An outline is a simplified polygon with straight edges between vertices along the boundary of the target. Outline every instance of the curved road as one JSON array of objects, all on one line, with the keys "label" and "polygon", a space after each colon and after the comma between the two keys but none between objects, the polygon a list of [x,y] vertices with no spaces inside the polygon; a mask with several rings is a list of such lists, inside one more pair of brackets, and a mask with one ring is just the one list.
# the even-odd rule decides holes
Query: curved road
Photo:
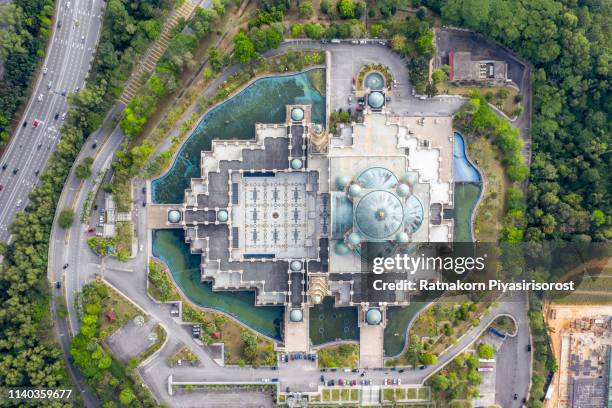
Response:
[{"label": "curved road", "polygon": [[[0,184],[3,188],[0,194],[0,241],[8,242],[9,238],[8,228],[15,214],[26,206],[29,193],[38,182],[38,172],[42,172],[48,160],[61,136],[59,132],[64,114],[68,110],[67,95],[83,87],[96,47],[101,27],[104,4],[103,0],[58,0],[51,40],[47,51],[43,69],[40,73],[28,104],[17,129],[3,155],[0,165],[6,169],[0,171]],[[35,120],[39,122],[37,128],[33,127]]]}]

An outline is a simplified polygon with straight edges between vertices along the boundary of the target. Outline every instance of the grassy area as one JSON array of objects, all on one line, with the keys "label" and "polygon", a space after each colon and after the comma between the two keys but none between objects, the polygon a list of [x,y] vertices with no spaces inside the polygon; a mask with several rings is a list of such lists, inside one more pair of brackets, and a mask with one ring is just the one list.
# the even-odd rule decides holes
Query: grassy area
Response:
[{"label": "grassy area", "polygon": [[474,230],[476,240],[482,242],[497,242],[499,234],[502,228],[502,220],[504,213],[504,206],[506,193],[508,185],[504,170],[496,150],[490,141],[485,138],[476,137],[468,135],[463,135],[467,138],[468,152],[469,156],[474,159],[476,163],[484,175],[485,181],[485,192],[476,212]]},{"label": "grassy area", "polygon": [[430,387],[410,388],[400,386],[398,387],[388,387],[383,389],[383,399],[386,401],[396,402],[397,401],[407,401],[414,400],[429,401],[430,395]]},{"label": "grassy area", "polygon": [[116,256],[118,260],[125,262],[132,255],[133,233],[133,226],[131,222],[116,222],[116,235],[117,239],[116,244]]},{"label": "grassy area", "polygon": [[516,332],[516,326],[513,320],[510,318],[506,316],[502,316],[495,319],[495,320],[491,325],[491,327],[493,327],[503,332],[510,334],[515,334]]},{"label": "grassy area", "polygon": [[[128,321],[137,315],[142,314],[142,312],[123,296],[107,285],[102,285],[108,289],[108,296],[102,300],[102,307],[100,319],[100,329],[101,337],[104,338],[111,334]],[[106,318],[105,315],[107,312],[111,312],[116,316],[116,320],[112,321]]]},{"label": "grassy area", "polygon": [[150,257],[149,264],[148,280],[149,282],[148,292],[150,296],[159,301],[165,302],[167,301],[180,300],[180,296],[169,274],[170,273],[164,265]]},{"label": "grassy area", "polygon": [[136,367],[159,349],[164,343],[166,339],[167,334],[163,327],[158,323],[153,330],[156,333],[157,337],[156,341],[152,344],[143,352],[139,356],[135,358],[133,362],[130,362],[130,365],[135,368]]},{"label": "grassy area", "polygon": [[167,359],[168,366],[173,367],[177,366],[179,361],[185,362],[189,363],[193,365],[200,363],[197,357],[187,346],[183,346],[174,354]]},{"label": "grassy area", "polygon": [[226,317],[221,314],[210,311],[203,311],[195,309],[185,302],[183,304],[183,320],[187,322],[194,322],[201,323],[203,326],[201,337],[205,343],[219,342],[224,344],[225,350],[225,363],[229,364],[261,366],[272,366],[276,365],[276,354],[274,350],[274,343],[266,338],[259,336],[248,330],[233,320]]},{"label": "grassy area", "polygon": [[436,85],[440,94],[444,94],[468,96],[471,90],[478,88],[485,97],[487,101],[499,109],[511,118],[517,117],[516,113],[522,112],[522,106],[520,102],[520,97],[516,96],[520,94],[516,89],[510,87],[492,86],[482,86],[478,87],[474,86],[461,86],[451,83],[440,83]]},{"label": "grassy area", "polygon": [[320,368],[356,368],[359,358],[359,346],[355,344],[342,344],[340,345],[336,345],[323,348],[318,351],[318,360]]}]

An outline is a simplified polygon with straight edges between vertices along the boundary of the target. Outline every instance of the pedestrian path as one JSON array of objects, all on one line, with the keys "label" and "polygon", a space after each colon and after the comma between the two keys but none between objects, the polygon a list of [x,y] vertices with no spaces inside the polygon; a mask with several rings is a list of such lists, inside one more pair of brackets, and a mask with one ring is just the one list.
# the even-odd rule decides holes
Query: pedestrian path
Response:
[{"label": "pedestrian path", "polygon": [[154,69],[157,63],[168,47],[173,29],[178,25],[181,20],[189,20],[200,1],[195,0],[188,0],[173,12],[167,20],[158,39],[149,47],[143,59],[138,65],[126,83],[123,93],[119,99],[120,102],[126,105],[136,94],[138,90]]}]

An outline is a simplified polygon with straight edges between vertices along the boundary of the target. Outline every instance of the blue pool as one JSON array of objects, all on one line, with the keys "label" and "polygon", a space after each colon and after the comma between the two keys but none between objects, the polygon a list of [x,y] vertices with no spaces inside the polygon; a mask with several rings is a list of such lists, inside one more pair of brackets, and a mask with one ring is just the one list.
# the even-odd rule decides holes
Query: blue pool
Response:
[{"label": "blue pool", "polygon": [[470,161],[467,156],[464,137],[460,133],[456,132],[454,134],[453,159],[453,165],[454,181],[458,183],[461,182],[474,182],[476,183],[481,181],[480,173]]}]

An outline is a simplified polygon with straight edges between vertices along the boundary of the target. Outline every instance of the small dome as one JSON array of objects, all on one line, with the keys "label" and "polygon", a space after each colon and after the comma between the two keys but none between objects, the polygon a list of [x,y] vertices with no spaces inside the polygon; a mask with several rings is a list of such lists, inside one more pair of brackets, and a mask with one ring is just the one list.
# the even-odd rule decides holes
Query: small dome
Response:
[{"label": "small dome", "polygon": [[400,231],[396,236],[396,240],[401,243],[405,243],[409,242],[409,236],[406,232]]},{"label": "small dome", "polygon": [[367,310],[366,317],[365,316],[366,322],[370,325],[379,325],[382,320],[382,315],[379,309],[373,309],[375,308]]},{"label": "small dome", "polygon": [[396,193],[397,191],[397,195],[401,197],[405,197],[409,195],[410,191],[410,189],[408,185],[404,184],[400,184],[397,188]]},{"label": "small dome", "polygon": [[335,245],[335,252],[339,255],[344,255],[351,251],[350,250],[350,249],[344,242],[340,241]]},{"label": "small dome", "polygon": [[368,96],[368,105],[373,108],[377,109],[382,107],[384,104],[385,98],[383,93],[379,91],[373,91],[375,92],[371,92]]},{"label": "small dome", "polygon": [[356,184],[352,184],[349,188],[349,195],[351,195],[353,197],[357,197],[361,195],[362,191],[362,189],[360,185]]},{"label": "small dome", "polygon": [[353,232],[349,234],[348,239],[349,244],[356,246],[360,244],[362,240],[360,235],[356,232]]},{"label": "small dome", "polygon": [[418,177],[416,173],[405,173],[401,178],[401,180],[407,183],[412,186],[414,186],[418,181]]},{"label": "small dome", "polygon": [[304,118],[304,112],[302,108],[296,107],[291,110],[291,119],[294,121],[302,121]]},{"label": "small dome", "polygon": [[336,179],[336,185],[338,189],[342,190],[350,183],[351,179],[347,176],[338,176]]},{"label": "small dome", "polygon": [[290,320],[293,322],[301,322],[303,319],[303,314],[302,310],[298,309],[292,309],[290,313]]},{"label": "small dome", "polygon": [[171,223],[179,223],[181,219],[181,212],[177,210],[170,210],[168,213],[168,222]]},{"label": "small dome", "polygon": [[228,219],[228,212],[225,210],[221,210],[217,212],[217,220],[220,222],[226,222]]},{"label": "small dome", "polygon": [[372,72],[365,77],[365,81],[364,82],[366,87],[372,90],[379,90],[383,88],[384,84],[384,79],[382,75],[380,73],[376,72]]},{"label": "small dome", "polygon": [[302,267],[302,262],[297,260],[295,260],[290,263],[290,269],[293,271],[298,272],[296,271],[301,271]]},{"label": "small dome", "polygon": [[315,295],[313,298],[314,303],[319,304],[321,303],[322,299],[320,295]]},{"label": "small dome", "polygon": [[295,170],[301,169],[303,164],[301,159],[296,158],[291,161],[291,168]]},{"label": "small dome", "polygon": [[318,134],[322,133],[323,132],[323,128],[321,124],[315,124],[314,127],[314,132]]}]

